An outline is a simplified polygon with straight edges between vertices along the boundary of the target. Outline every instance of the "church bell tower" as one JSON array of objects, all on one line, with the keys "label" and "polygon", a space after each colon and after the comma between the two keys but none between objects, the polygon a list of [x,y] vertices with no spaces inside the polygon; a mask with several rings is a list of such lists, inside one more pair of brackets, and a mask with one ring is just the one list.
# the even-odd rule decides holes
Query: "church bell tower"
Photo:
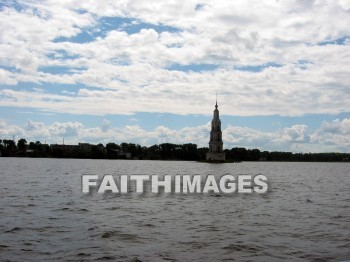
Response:
[{"label": "church bell tower", "polygon": [[209,146],[209,151],[206,155],[206,160],[209,162],[224,162],[225,160],[225,154],[223,151],[223,143],[222,139],[221,122],[219,116],[219,112],[217,103],[217,99],[216,101],[215,108],[212,121],[211,124],[211,128]]}]

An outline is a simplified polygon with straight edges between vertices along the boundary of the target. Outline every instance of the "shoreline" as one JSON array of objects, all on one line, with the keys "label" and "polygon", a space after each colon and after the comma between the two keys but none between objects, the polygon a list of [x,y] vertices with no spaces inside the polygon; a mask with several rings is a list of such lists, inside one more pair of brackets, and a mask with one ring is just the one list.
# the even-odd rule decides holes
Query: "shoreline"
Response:
[{"label": "shoreline", "polygon": [[192,160],[170,159],[125,159],[119,158],[121,159],[105,158],[85,158],[63,157],[42,157],[20,156],[0,156],[0,159],[4,158],[5,159],[15,159],[13,158],[20,159],[61,159],[65,160],[69,159],[76,160],[96,160],[125,161],[164,161],[177,162],[175,161],[182,162],[192,162],[212,164],[237,164],[249,162],[270,163],[275,163],[273,162],[282,163],[336,163],[350,163],[350,161],[295,161],[289,160],[291,161],[285,160],[256,160],[236,161],[226,160],[223,162],[211,162],[204,160]]}]

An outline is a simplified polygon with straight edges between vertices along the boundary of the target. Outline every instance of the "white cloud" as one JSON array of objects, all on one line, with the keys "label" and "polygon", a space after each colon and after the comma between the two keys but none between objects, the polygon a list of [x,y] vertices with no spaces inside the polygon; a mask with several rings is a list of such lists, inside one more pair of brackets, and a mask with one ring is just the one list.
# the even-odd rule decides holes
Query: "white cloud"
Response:
[{"label": "white cloud", "polygon": [[310,138],[307,134],[307,128],[309,128],[305,125],[294,125],[290,128],[284,128],[284,133],[282,137],[282,138],[284,141],[300,143],[309,142]]},{"label": "white cloud", "polygon": [[83,127],[82,123],[76,122],[68,122],[64,123],[54,122],[49,128],[50,134],[55,135],[53,136],[70,137],[74,137],[78,136],[80,129],[84,128]]},{"label": "white cloud", "polygon": [[107,120],[108,119],[103,119],[101,129],[103,132],[107,132],[111,127],[111,121]]},{"label": "white cloud", "polygon": [[312,136],[312,143],[321,143],[326,145],[334,151],[339,151],[337,150],[345,151],[349,151],[350,145],[350,119],[346,118],[342,120],[338,119],[331,121],[333,122],[328,122],[324,121],[321,126]]},{"label": "white cloud", "polygon": [[230,145],[230,147],[238,146],[264,148],[272,148],[272,141],[281,136],[277,133],[269,132],[264,132],[250,128],[246,127],[234,126],[229,125],[226,129],[223,130],[223,137],[225,144]]},{"label": "white cloud", "polygon": [[[215,91],[219,92],[219,100],[223,113],[229,115],[302,115],[308,113],[334,114],[348,110],[350,78],[348,63],[350,55],[349,41],[344,41],[344,45],[329,44],[317,45],[321,42],[329,42],[350,36],[350,26],[349,5],[347,1],[260,1],[202,1],[198,9],[198,1],[118,1],[102,0],[97,2],[72,0],[68,1],[25,1],[20,1],[21,9],[15,9],[9,0],[2,8],[0,14],[0,67],[0,84],[7,86],[1,90],[0,106],[39,108],[47,111],[80,114],[130,114],[136,112],[163,112],[179,114],[204,114],[212,104]],[[49,92],[42,95],[26,90],[8,90],[20,82],[34,83],[49,91],[50,84],[74,84],[74,92],[65,86],[56,94]],[[202,72],[182,72],[168,69],[175,65],[186,66],[197,64],[210,64],[219,67],[215,70]],[[279,63],[282,67],[269,67],[259,73],[234,70],[238,66],[257,66],[269,63]],[[106,26],[102,19],[108,17],[117,17],[134,19],[130,22]],[[154,27],[142,29],[132,34],[127,34],[127,28],[136,25],[142,27],[145,22]],[[88,35],[92,38],[83,43],[77,41],[79,34]],[[50,67],[60,67],[63,71],[55,73],[44,71]],[[90,107],[97,102],[100,107]]]},{"label": "white cloud", "polygon": [[14,74],[6,70],[0,68],[0,83],[6,85],[16,85],[18,82],[15,77]]},{"label": "white cloud", "polygon": [[13,137],[13,135],[24,136],[25,134],[25,133],[24,129],[16,125],[13,125],[9,124],[5,121],[0,120],[0,135],[2,138],[0,139],[12,139]]},{"label": "white cloud", "polygon": [[341,119],[337,119],[330,122],[328,122],[324,121],[321,126],[321,131],[325,133],[333,133],[346,135],[350,135],[350,119],[346,119],[340,120]]}]

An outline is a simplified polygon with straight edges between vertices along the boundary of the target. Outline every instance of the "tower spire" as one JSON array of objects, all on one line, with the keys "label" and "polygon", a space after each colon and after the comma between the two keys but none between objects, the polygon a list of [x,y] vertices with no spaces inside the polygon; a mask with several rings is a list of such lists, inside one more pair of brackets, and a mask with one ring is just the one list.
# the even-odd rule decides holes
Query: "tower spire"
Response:
[{"label": "tower spire", "polygon": [[215,108],[217,109],[218,108],[217,101],[217,91],[216,94],[216,101]]}]

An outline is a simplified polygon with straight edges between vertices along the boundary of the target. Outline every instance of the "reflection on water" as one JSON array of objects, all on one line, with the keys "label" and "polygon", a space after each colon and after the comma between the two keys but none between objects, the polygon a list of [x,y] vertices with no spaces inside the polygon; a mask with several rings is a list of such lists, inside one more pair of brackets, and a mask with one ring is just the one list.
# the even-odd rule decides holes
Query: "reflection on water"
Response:
[{"label": "reflection on water", "polygon": [[[82,261],[106,260],[127,261],[253,261],[280,261],[284,259],[299,261],[309,261],[350,260],[350,165],[345,163],[274,163],[258,162],[231,164],[213,164],[190,162],[82,160],[0,158],[0,177],[1,181],[0,200],[0,261],[45,261],[49,260]],[[265,194],[238,194],[226,195],[206,194],[158,194],[146,193],[141,195],[133,194],[94,194],[86,195],[81,193],[81,174],[113,175],[130,174],[180,174],[223,175],[228,173],[233,175],[244,174],[263,174],[267,176],[269,185],[269,192]]]}]

